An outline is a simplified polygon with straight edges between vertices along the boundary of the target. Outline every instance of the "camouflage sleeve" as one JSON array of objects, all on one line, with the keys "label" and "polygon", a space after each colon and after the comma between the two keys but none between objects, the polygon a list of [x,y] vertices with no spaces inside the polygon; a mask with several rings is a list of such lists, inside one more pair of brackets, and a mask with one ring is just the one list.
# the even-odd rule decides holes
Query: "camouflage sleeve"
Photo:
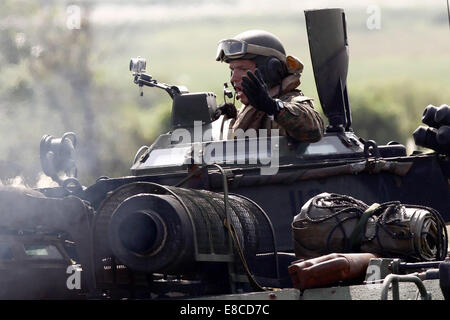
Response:
[{"label": "camouflage sleeve", "polygon": [[324,124],[323,120],[318,112],[314,110],[314,108],[312,100],[302,96],[298,99],[289,97],[286,99],[282,99],[285,107],[277,116],[275,120],[281,127],[285,129],[290,136],[300,141],[309,142],[317,142],[322,138],[324,130]]}]

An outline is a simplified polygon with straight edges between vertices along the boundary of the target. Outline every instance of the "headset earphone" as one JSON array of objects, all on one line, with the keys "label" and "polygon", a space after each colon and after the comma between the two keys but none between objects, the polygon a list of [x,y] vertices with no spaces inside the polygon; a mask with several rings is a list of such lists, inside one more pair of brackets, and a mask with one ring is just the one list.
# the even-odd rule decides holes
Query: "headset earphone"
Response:
[{"label": "headset earphone", "polygon": [[260,56],[255,59],[256,63],[264,79],[263,79],[267,85],[269,89],[276,86],[280,84],[283,79],[287,74],[287,69],[285,65],[277,58],[272,56],[270,57]]}]

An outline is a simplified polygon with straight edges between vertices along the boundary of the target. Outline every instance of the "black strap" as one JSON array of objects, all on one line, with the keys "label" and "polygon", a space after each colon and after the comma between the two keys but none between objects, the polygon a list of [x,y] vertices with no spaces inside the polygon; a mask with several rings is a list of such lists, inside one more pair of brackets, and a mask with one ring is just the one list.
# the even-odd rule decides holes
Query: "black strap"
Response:
[{"label": "black strap", "polygon": [[377,203],[373,203],[371,206],[364,211],[354,229],[351,234],[349,238],[350,246],[352,252],[356,252],[360,250],[360,247],[361,243],[364,233],[366,224],[369,218],[373,215],[374,211],[378,209],[381,205]]}]

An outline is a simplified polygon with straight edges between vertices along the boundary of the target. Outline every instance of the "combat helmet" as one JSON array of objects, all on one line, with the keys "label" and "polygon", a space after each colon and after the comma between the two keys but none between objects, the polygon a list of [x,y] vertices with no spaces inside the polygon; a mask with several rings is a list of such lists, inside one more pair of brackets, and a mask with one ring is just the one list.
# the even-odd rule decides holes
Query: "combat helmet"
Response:
[{"label": "combat helmet", "polygon": [[[303,65],[299,60],[293,57],[286,57],[286,52],[280,40],[274,34],[261,30],[249,30],[239,34],[232,38],[219,41],[216,60],[228,63],[232,60],[239,59],[244,59],[253,60],[262,74],[266,83],[269,88],[273,87],[281,83],[281,81],[287,74],[292,73],[292,63],[295,59],[295,72],[301,72]],[[288,62],[290,58],[291,63]]]}]

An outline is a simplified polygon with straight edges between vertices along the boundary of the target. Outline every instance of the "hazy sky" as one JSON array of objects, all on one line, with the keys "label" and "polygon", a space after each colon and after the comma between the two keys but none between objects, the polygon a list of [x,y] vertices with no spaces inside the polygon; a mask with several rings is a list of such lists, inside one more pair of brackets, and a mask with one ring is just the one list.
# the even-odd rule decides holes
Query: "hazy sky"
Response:
[{"label": "hazy sky", "polygon": [[215,0],[202,2],[198,4],[150,4],[145,5],[111,4],[106,0],[96,7],[91,14],[92,22],[101,24],[122,23],[144,20],[161,21],[182,20],[199,19],[207,17],[221,17],[241,15],[255,15],[272,14],[277,15],[285,13],[291,13],[296,11],[301,12],[306,9],[324,8],[331,7],[341,7],[345,9],[356,8],[363,9],[372,5],[378,5],[381,9],[386,8],[433,7],[438,8],[447,9],[446,0],[395,0],[397,1],[385,0],[366,1],[364,0],[345,0],[341,1],[321,0],[261,0],[257,1],[253,0],[247,0],[219,1]]}]

